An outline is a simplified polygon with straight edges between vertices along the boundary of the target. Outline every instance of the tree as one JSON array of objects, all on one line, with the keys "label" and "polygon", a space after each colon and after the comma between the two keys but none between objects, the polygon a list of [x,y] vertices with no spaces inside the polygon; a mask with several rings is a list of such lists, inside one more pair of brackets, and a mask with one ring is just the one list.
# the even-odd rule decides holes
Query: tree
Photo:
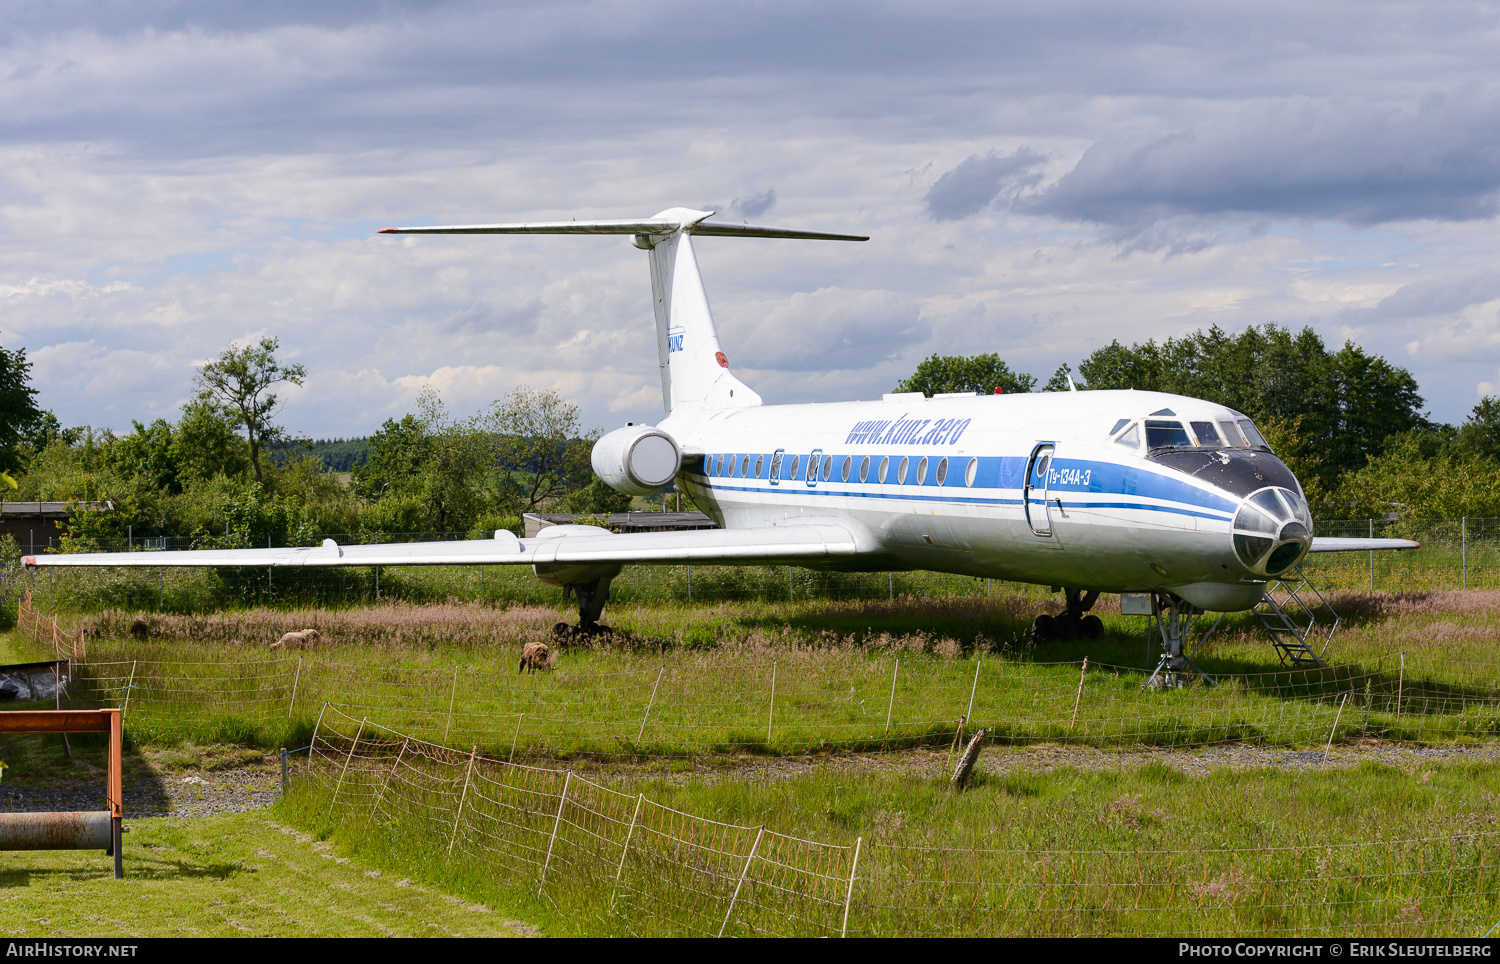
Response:
[{"label": "tree", "polygon": [[1460,450],[1500,462],[1500,398],[1486,395],[1473,409],[1469,420],[1457,430],[1456,445]]},{"label": "tree", "polygon": [[494,403],[486,419],[486,426],[493,440],[497,466],[508,473],[508,485],[515,493],[523,511],[530,511],[539,505],[588,484],[593,479],[590,461],[592,443],[598,436],[597,430],[581,436],[577,408],[553,389],[532,389],[523,385],[516,388],[503,399]]},{"label": "tree", "polygon": [[1168,392],[1217,402],[1260,421],[1297,419],[1296,433],[1317,465],[1318,483],[1325,490],[1334,490],[1342,473],[1359,469],[1397,435],[1429,427],[1415,379],[1406,371],[1348,342],[1333,353],[1310,327],[1297,332],[1270,323],[1231,337],[1216,326],[1178,339],[1125,346],[1116,341],[1094,352],[1079,367],[1091,389],[1132,389]]},{"label": "tree", "polygon": [[959,393],[976,392],[989,395],[998,387],[1006,393],[1023,393],[1034,391],[1036,380],[1032,375],[1012,371],[995,353],[970,356],[940,356],[935,354],[921,362],[911,376],[897,385],[895,392],[921,392],[929,396],[941,393]]},{"label": "tree", "polygon": [[30,376],[31,364],[26,357],[24,347],[11,351],[0,348],[0,472],[10,473],[23,469],[25,458],[21,445],[44,419],[44,414],[35,403],[36,389],[31,385]]},{"label": "tree", "polygon": [[286,438],[284,430],[271,421],[277,410],[278,396],[270,390],[284,381],[301,386],[307,373],[301,364],[284,366],[274,358],[280,344],[276,338],[262,338],[257,346],[236,347],[232,345],[221,353],[218,359],[202,366],[195,380],[202,390],[200,398],[216,403],[234,415],[248,442],[250,458],[257,482],[264,483],[260,453],[264,444]]}]

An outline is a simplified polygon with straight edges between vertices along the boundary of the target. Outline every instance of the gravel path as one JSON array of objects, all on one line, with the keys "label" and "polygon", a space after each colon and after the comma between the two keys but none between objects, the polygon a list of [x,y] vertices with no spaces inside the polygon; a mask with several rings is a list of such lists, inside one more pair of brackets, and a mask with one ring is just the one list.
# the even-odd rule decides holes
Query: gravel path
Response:
[{"label": "gravel path", "polygon": [[[1203,775],[1214,771],[1344,769],[1369,761],[1417,772],[1433,764],[1466,761],[1500,762],[1500,743],[1432,747],[1365,741],[1333,747],[1325,764],[1323,750],[1272,748],[1236,744],[1190,749],[1101,750],[1097,748],[1048,744],[1015,747],[1005,746],[985,748],[979,765],[990,773],[1045,772],[1067,768],[1088,771],[1116,770],[1157,762],[1191,775]],[[793,777],[824,768],[850,772],[890,773],[926,777],[946,776],[958,757],[946,750],[916,750],[900,753],[755,758],[733,757],[574,767],[575,773],[607,785],[612,777],[651,778],[675,784],[730,779],[776,780]]]},{"label": "gravel path", "polygon": [[[221,813],[241,813],[263,808],[278,798],[280,791],[280,776],[277,768],[248,768],[232,770],[162,774],[124,782],[125,817],[190,817]],[[104,809],[103,779],[83,783],[46,787],[0,786],[0,812],[89,811]]]},{"label": "gravel path", "polygon": [[[1019,747],[992,747],[982,751],[981,766],[990,773],[1045,772],[1067,768],[1088,771],[1113,770],[1157,762],[1193,776],[1216,771],[1338,769],[1373,761],[1416,773],[1434,764],[1468,761],[1500,763],[1500,744],[1423,747],[1370,741],[1334,747],[1325,764],[1322,750],[1267,748],[1236,744],[1187,750],[1171,749],[1112,750],[1048,744]],[[659,780],[673,784],[735,780],[775,781],[826,769],[855,773],[888,773],[933,778],[947,775],[956,756],[945,750],[916,750],[898,753],[854,754],[796,757],[707,757],[598,765],[574,765],[575,774],[606,785],[621,778]],[[258,810],[274,802],[280,794],[280,769],[273,766],[212,771],[159,774],[125,783],[126,817],[190,817]],[[0,812],[86,811],[104,808],[101,780],[50,787],[0,786]],[[558,766],[541,760],[527,760],[535,765]]]}]

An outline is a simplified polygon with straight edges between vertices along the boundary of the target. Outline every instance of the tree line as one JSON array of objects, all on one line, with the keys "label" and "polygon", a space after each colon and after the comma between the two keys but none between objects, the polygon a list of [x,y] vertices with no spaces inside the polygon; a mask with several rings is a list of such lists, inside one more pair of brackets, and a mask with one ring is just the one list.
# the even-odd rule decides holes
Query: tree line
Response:
[{"label": "tree line", "polygon": [[[1302,482],[1319,519],[1379,518],[1394,515],[1407,520],[1500,515],[1500,398],[1484,397],[1461,425],[1444,424],[1430,419],[1411,373],[1347,341],[1333,350],[1310,327],[1298,331],[1268,323],[1232,336],[1216,326],[1183,337],[1125,345],[1115,339],[1080,362],[1076,379],[1066,363],[1055,372],[1042,390],[1094,389],[1131,389],[1167,392],[1215,401],[1250,417]],[[969,356],[930,356],[896,391],[1006,393],[1036,391],[1037,378],[1011,369],[996,353]]]},{"label": "tree line", "polygon": [[[39,408],[24,349],[0,350],[0,468],[15,481],[6,499],[68,502],[65,549],[89,549],[107,540],[162,536],[191,539],[196,546],[229,548],[312,543],[325,532],[374,537],[401,532],[463,531],[480,538],[502,528],[519,530],[523,512],[553,508],[590,514],[625,510],[631,501],[593,478],[589,454],[599,431],[582,431],[577,408],[555,391],[520,386],[473,417],[456,418],[431,388],[420,395],[416,412],[386,422],[357,448],[362,456],[347,484],[314,450],[312,441],[290,434],[278,421],[281,387],[305,383],[305,369],[278,361],[279,341],[270,337],[252,345],[231,346],[196,372],[197,394],[171,419],[135,421],[126,433],[90,427],[63,428],[53,414]],[[99,502],[113,505],[110,511],[96,511]]]}]

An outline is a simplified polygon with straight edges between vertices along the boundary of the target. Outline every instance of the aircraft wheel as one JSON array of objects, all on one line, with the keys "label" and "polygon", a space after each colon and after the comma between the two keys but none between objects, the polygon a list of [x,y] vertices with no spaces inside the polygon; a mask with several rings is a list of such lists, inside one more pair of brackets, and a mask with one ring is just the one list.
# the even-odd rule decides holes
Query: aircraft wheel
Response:
[{"label": "aircraft wheel", "polygon": [[1051,641],[1053,637],[1054,619],[1050,615],[1042,614],[1035,618],[1031,627],[1031,637],[1033,645],[1042,645]]},{"label": "aircraft wheel", "polygon": [[1104,634],[1104,627],[1101,619],[1095,615],[1086,615],[1079,621],[1079,634],[1087,639],[1100,639]]},{"label": "aircraft wheel", "polygon": [[1062,642],[1070,642],[1078,635],[1079,625],[1078,618],[1070,612],[1064,612],[1053,619],[1052,634],[1055,639]]}]

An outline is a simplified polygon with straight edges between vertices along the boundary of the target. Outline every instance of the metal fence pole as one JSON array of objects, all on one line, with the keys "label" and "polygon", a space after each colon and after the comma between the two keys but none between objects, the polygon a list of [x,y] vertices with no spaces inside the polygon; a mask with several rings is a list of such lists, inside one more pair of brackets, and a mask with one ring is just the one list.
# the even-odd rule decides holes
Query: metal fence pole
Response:
[{"label": "metal fence pole", "polygon": [[564,788],[560,797],[558,809],[555,818],[554,826],[550,840],[538,889],[539,897],[545,884],[547,872],[550,866],[550,859],[554,850],[555,842],[561,819],[571,778],[571,770],[566,772]]},{"label": "metal fence pole", "polygon": [[692,600],[692,569],[691,565],[687,565],[687,600],[690,604]]},{"label": "metal fence pole", "polygon": [[336,784],[335,792],[331,799],[329,812],[330,816],[336,807],[337,798],[348,769],[364,728],[368,721],[364,717],[351,745],[339,778]]},{"label": "metal fence pole", "polygon": [[128,708],[131,692],[134,688],[133,682],[138,661],[133,660],[129,680],[125,689],[124,698],[122,702],[121,712],[122,720]]},{"label": "metal fence pole", "polygon": [[894,667],[892,684],[888,706],[888,712],[884,736],[888,737],[892,718],[895,692],[896,692],[897,680],[899,673],[899,658],[896,658]]},{"label": "metal fence pole", "polygon": [[894,596],[894,572],[891,570],[888,574],[888,598],[893,600]]},{"label": "metal fence pole", "polygon": [[1467,588],[1467,520],[1466,517],[1461,520],[1461,554],[1462,576],[1462,588]]},{"label": "metal fence pole", "polygon": [[[1375,586],[1374,550],[1369,550],[1369,588],[1373,593]],[[1373,519],[1369,519],[1369,537],[1373,539]]]},{"label": "metal fence pole", "polygon": [[292,716],[293,710],[300,680],[300,672],[302,664],[302,659],[299,655],[297,664],[296,675],[294,679],[294,684],[289,703],[288,716],[289,720]]},{"label": "metal fence pole", "polygon": [[464,785],[456,811],[454,825],[451,833],[448,854],[451,857],[456,840],[456,835],[461,821],[462,809],[465,803],[474,761],[477,751],[477,744],[472,750],[466,767]]},{"label": "metal fence pole", "polygon": [[776,685],[776,661],[773,659],[773,670],[771,679],[770,700],[770,706],[768,714],[767,745],[770,746],[772,735],[772,723],[774,716],[774,712]]},{"label": "metal fence pole", "polygon": [[851,865],[851,871],[848,886],[846,890],[846,898],[844,906],[841,929],[841,938],[847,937],[847,927],[853,887],[856,879],[857,869],[862,843],[862,836],[857,838]]},{"label": "metal fence pole", "polygon": [[637,743],[639,743],[643,737],[645,727],[647,723],[661,679],[664,673],[664,665],[659,671],[658,677],[655,683],[638,732]]},{"label": "metal fence pole", "polygon": [[609,912],[613,913],[616,895],[622,875],[634,830],[643,801],[643,793],[638,795],[637,802],[622,850],[621,856],[611,893]]},{"label": "metal fence pole", "polygon": [[977,681],[979,677],[980,667],[982,659],[976,661],[976,665],[974,677],[971,687],[971,694],[967,709],[964,718],[966,721],[972,718],[972,709],[977,688]]},{"label": "metal fence pole", "polygon": [[1399,721],[1401,715],[1403,690],[1404,684],[1404,650],[1400,655],[1400,668],[1398,678],[1398,689],[1396,705],[1396,719]]},{"label": "metal fence pole", "polygon": [[722,937],[732,914],[735,903],[756,853],[764,832],[763,824],[759,829],[757,836],[740,875],[718,935]]}]

